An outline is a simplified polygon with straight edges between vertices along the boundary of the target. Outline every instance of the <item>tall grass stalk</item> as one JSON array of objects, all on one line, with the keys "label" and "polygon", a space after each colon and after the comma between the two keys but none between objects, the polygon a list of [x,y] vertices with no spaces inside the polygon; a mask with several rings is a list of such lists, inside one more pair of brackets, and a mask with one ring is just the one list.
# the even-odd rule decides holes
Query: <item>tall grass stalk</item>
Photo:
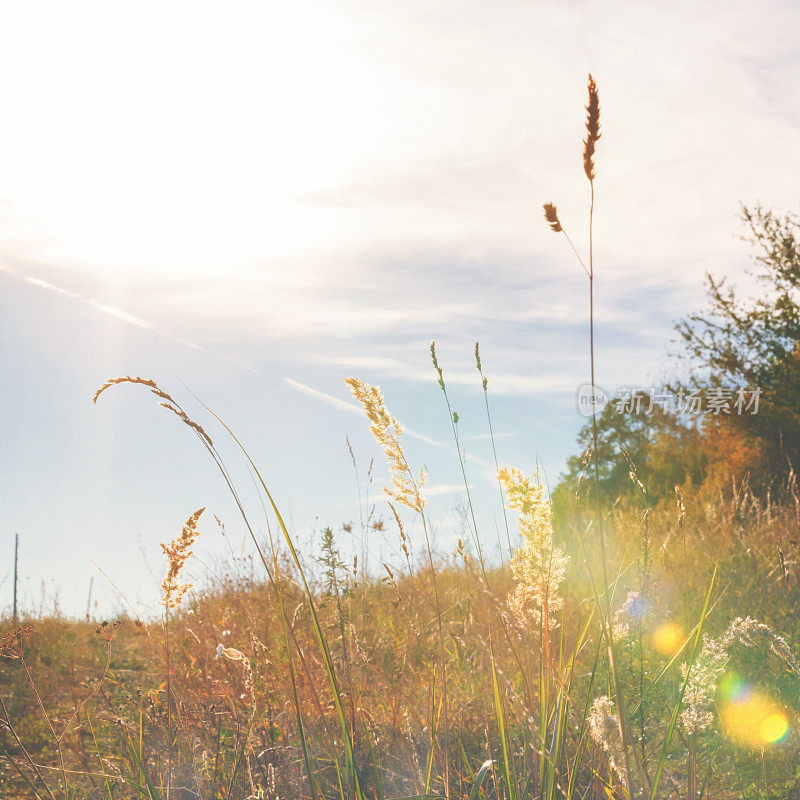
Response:
[{"label": "tall grass stalk", "polygon": [[[499,474],[500,467],[498,459],[488,396],[488,380],[483,372],[479,344],[476,340],[474,353],[477,369],[481,379],[487,421],[495,468],[496,473]],[[501,482],[498,477],[497,482],[501,503],[506,534],[509,557],[510,558],[512,554],[512,549],[506,504]]]},{"label": "tall grass stalk", "polygon": [[584,171],[590,186],[590,199],[588,219],[588,266],[583,262],[559,220],[556,206],[551,203],[544,204],[545,217],[554,232],[563,234],[575,253],[588,278],[589,354],[591,396],[592,408],[591,421],[592,427],[595,522],[597,527],[601,554],[602,590],[598,599],[604,603],[604,612],[600,616],[607,642],[609,665],[614,685],[615,702],[623,748],[627,790],[633,796],[635,791],[631,761],[629,727],[617,662],[615,645],[610,617],[609,581],[604,524],[600,485],[598,450],[598,432],[596,403],[597,393],[595,370],[594,301],[594,258],[593,237],[595,194],[595,167],[594,158],[597,141],[600,137],[600,112],[599,97],[594,79],[589,74],[587,116],[583,155]]}]

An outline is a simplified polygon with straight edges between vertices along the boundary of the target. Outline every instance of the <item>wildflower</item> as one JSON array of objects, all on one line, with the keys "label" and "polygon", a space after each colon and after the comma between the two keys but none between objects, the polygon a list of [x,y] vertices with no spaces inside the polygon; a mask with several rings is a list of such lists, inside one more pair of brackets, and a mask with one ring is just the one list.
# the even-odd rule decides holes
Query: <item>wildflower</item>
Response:
[{"label": "wildflower", "polygon": [[105,620],[95,627],[95,634],[101,639],[107,642],[111,642],[118,632],[122,624],[120,620],[116,620],[111,623]]},{"label": "wildflower", "polygon": [[515,615],[521,619],[533,618],[536,623],[545,622],[552,627],[557,623],[553,613],[563,607],[563,600],[558,591],[563,580],[569,557],[554,546],[550,502],[544,498],[544,490],[537,476],[533,481],[515,468],[501,469],[498,476],[503,485],[511,507],[520,512],[518,524],[523,543],[514,553],[512,559],[512,571],[517,585],[510,599],[510,606]]},{"label": "wildflower", "polygon": [[400,423],[388,413],[379,387],[367,384],[359,379],[348,377],[345,381],[350,388],[353,395],[361,404],[371,424],[370,431],[383,450],[392,475],[392,488],[384,487],[384,492],[392,499],[407,506],[421,514],[425,503],[421,490],[425,480],[425,474],[421,469],[418,476],[414,475],[407,461],[400,442],[403,429]]}]

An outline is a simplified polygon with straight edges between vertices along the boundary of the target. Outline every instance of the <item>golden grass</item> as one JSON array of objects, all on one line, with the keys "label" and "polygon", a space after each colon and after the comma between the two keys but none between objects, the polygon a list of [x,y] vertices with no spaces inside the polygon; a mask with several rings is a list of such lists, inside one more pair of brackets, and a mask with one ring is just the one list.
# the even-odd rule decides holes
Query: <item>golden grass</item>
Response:
[{"label": "golden grass", "polygon": [[201,508],[196,511],[186,520],[179,535],[167,544],[161,542],[161,547],[167,559],[168,569],[162,584],[162,601],[166,609],[179,607],[186,594],[192,587],[192,583],[179,583],[178,579],[186,562],[192,555],[192,548],[199,534],[197,527],[205,508]]}]

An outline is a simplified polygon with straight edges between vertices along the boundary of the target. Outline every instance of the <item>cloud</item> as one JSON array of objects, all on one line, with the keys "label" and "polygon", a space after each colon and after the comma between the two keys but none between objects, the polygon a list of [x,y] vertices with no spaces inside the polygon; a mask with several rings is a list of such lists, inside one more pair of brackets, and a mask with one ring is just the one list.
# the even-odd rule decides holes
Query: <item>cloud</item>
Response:
[{"label": "cloud", "polygon": [[[113,306],[101,303],[93,298],[81,298],[82,300],[98,310],[132,325],[149,330],[155,330],[155,325],[133,314],[131,314]],[[193,349],[200,349],[198,345],[190,342],[182,341],[182,343]]]},{"label": "cloud", "polygon": [[254,373],[258,371],[255,367],[212,351],[210,349],[165,331],[152,322],[112,305],[104,303],[93,297],[87,296],[75,291],[67,289],[40,278],[26,274],[4,265],[0,264],[0,271],[36,287],[90,307],[95,310],[119,320],[131,326],[156,333],[160,336],[169,339],[190,349],[210,352],[228,362],[244,370]]},{"label": "cloud", "polygon": [[291,388],[297,391],[317,399],[330,406],[352,413],[363,416],[363,409],[355,403],[346,401],[329,394],[313,388],[286,376],[283,381]]},{"label": "cloud", "polygon": [[[430,383],[434,381],[433,369],[393,358],[353,355],[342,356],[337,354],[325,355],[314,354],[309,359],[327,365],[400,378],[417,383]],[[536,376],[501,371],[491,374],[490,384],[493,392],[500,394],[514,394],[529,395],[533,393],[547,393],[573,389],[575,384],[574,376],[570,374],[550,374]],[[480,387],[480,379],[474,366],[470,369],[445,369],[445,383],[462,386]],[[464,358],[457,356],[459,364],[463,362]]]},{"label": "cloud", "polygon": [[[423,490],[423,495],[427,497],[439,496],[457,493],[465,491],[465,487],[463,483],[461,484],[435,485],[425,486]],[[475,489],[473,485],[469,484],[468,487],[470,490]]]},{"label": "cloud", "polygon": [[155,330],[156,326],[151,322],[111,305],[102,303],[94,298],[85,296],[77,292],[63,288],[43,279],[22,273],[4,265],[0,265],[1,271],[34,286],[90,306],[103,313],[117,318],[131,325],[148,330]]}]

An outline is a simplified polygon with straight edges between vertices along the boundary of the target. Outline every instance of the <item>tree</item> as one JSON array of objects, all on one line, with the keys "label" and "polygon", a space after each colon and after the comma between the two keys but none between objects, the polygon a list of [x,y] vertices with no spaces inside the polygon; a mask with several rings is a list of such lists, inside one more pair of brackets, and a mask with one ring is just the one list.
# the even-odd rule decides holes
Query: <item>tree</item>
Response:
[{"label": "tree", "polygon": [[579,454],[568,459],[567,470],[553,493],[554,512],[561,518],[568,515],[577,495],[594,493],[593,473],[588,468],[589,458],[597,458],[601,499],[607,502],[620,498],[643,494],[648,503],[652,503],[672,493],[676,485],[701,482],[705,476],[706,457],[703,451],[701,434],[695,426],[656,404],[652,408],[648,394],[638,393],[627,399],[613,398],[597,417],[598,437],[597,453],[591,453],[592,429],[590,424],[584,425],[578,436]]},{"label": "tree", "polygon": [[[727,395],[729,401],[723,413],[704,413],[693,417],[650,406],[648,395],[627,399],[626,408],[639,408],[639,414],[621,410],[617,400],[608,404],[598,418],[598,462],[600,498],[607,503],[642,491],[630,475],[631,469],[646,490],[647,502],[656,502],[687,482],[710,491],[725,490],[747,477],[752,487],[764,487],[785,478],[790,469],[800,473],[800,219],[791,214],[779,216],[759,206],[741,209],[748,234],[744,237],[756,250],[752,275],[761,291],[754,297],[741,297],[724,279],[707,274],[708,310],[687,317],[676,325],[689,367],[687,376],[672,387],[676,391],[706,397]],[[589,424],[578,435],[579,454],[569,459],[567,471],[553,493],[554,512],[569,516],[577,491],[594,492],[591,473],[585,467],[585,455],[593,441]],[[757,392],[758,407],[736,407],[737,390],[743,390],[749,403]]]},{"label": "tree", "polygon": [[800,465],[800,221],[793,213],[781,216],[757,206],[742,208],[742,218],[748,229],[746,239],[756,248],[755,269],[750,272],[762,290],[757,297],[741,298],[725,279],[707,275],[709,309],[703,314],[691,315],[676,325],[691,367],[688,383],[693,389],[705,391],[718,387],[760,390],[758,413],[732,415],[724,424],[752,441],[762,460],[766,481]]}]

